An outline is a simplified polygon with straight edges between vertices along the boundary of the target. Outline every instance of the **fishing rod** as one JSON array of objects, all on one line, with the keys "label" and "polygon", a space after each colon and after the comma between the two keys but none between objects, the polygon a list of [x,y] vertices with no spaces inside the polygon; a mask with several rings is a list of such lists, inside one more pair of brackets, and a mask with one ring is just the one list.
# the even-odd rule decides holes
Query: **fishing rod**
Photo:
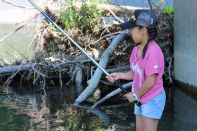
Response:
[{"label": "fishing rod", "polygon": [[[45,11],[35,4],[32,0],[27,0],[38,10],[39,10],[40,13],[52,24],[67,37],[76,47],[90,59],[94,64],[108,76],[109,76],[109,74],[103,67],[99,65],[99,63],[94,60],[85,50],[70,37],[60,26],[55,23]],[[121,89],[124,94],[125,94],[129,93],[116,81],[114,81],[114,83],[117,87]],[[138,104],[141,105],[141,103],[139,102],[135,102],[138,106]]]}]

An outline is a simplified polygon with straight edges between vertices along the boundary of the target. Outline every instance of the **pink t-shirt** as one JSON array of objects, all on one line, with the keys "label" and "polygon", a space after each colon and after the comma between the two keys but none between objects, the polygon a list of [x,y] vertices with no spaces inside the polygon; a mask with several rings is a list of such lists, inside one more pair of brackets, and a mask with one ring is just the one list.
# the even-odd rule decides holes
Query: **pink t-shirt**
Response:
[{"label": "pink t-shirt", "polygon": [[132,91],[136,92],[142,85],[147,76],[149,76],[155,74],[155,73],[158,74],[157,77],[156,81],[152,88],[143,96],[140,98],[140,102],[142,103],[146,103],[164,90],[162,76],[164,72],[164,56],[160,48],[156,42],[155,41],[151,41],[148,46],[144,60],[141,55],[138,55],[138,53],[139,45],[133,48],[130,58],[130,67],[133,72],[133,86]]}]

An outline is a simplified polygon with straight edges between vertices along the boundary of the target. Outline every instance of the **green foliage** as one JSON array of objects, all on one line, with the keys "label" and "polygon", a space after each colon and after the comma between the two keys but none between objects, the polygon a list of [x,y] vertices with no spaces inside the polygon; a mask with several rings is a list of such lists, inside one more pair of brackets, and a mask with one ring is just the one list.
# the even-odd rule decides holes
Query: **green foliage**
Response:
[{"label": "green foliage", "polygon": [[60,17],[63,23],[64,23],[65,29],[75,28],[82,29],[86,28],[90,28],[96,25],[101,19],[102,14],[102,10],[97,8],[97,6],[99,2],[103,2],[103,0],[90,0],[90,2],[88,3],[83,3],[81,7],[82,8],[76,8],[73,3],[75,1],[73,0],[69,0],[71,1],[66,4],[68,4],[66,9],[62,12]]},{"label": "green foliage", "polygon": [[65,28],[71,28],[76,27],[78,18],[78,15],[76,14],[80,14],[77,12],[79,12],[75,7],[71,5],[72,6],[70,6],[66,9],[67,10],[63,12],[60,17],[64,24]]},{"label": "green foliage", "polygon": [[173,21],[174,12],[174,8],[172,6],[168,6],[166,7],[162,10],[163,15],[164,14],[168,14],[170,17],[171,21]]},{"label": "green foliage", "polygon": [[174,11],[174,8],[172,6],[168,6],[164,8],[162,12],[162,13],[166,13],[170,15],[172,15]]},{"label": "green foliage", "polygon": [[107,0],[90,0],[90,3],[95,5],[101,3],[103,3]]}]

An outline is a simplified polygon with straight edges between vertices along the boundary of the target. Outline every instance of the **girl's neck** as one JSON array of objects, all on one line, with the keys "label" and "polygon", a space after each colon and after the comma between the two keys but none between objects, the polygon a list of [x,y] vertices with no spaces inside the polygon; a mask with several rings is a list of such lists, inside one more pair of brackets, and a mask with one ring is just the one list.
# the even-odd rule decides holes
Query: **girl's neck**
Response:
[{"label": "girl's neck", "polygon": [[149,37],[147,36],[146,38],[145,36],[140,45],[142,48],[148,43]]},{"label": "girl's neck", "polygon": [[138,52],[140,56],[142,56],[143,50],[146,44],[148,44],[149,37],[148,39],[148,37],[144,39],[143,39],[140,45],[139,46]]}]

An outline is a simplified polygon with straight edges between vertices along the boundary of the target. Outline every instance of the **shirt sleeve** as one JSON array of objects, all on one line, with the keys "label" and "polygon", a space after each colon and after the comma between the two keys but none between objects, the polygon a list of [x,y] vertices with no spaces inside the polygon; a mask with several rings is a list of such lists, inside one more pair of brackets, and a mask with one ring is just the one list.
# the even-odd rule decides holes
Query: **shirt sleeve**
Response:
[{"label": "shirt sleeve", "polygon": [[145,68],[145,76],[150,76],[154,74],[159,74],[161,67],[163,63],[162,60],[163,62],[163,57],[162,52],[160,52],[157,48],[155,49],[156,48],[152,49],[153,50],[149,51],[147,59],[145,65],[144,70]]}]

